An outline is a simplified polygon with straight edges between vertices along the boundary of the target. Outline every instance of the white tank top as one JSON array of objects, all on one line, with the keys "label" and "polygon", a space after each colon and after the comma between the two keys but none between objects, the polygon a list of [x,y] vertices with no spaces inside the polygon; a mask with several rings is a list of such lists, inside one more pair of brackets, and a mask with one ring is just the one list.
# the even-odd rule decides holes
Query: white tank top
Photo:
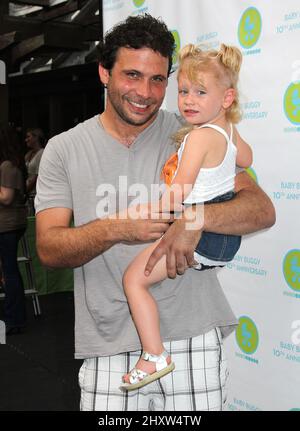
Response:
[{"label": "white tank top", "polygon": [[[218,196],[233,190],[234,188],[234,183],[236,163],[236,158],[237,150],[232,141],[232,124],[230,124],[230,138],[227,134],[224,129],[216,125],[207,123],[197,128],[212,128],[221,133],[225,137],[227,144],[227,149],[223,161],[218,166],[210,168],[201,168],[191,192],[185,200],[184,203],[188,204],[199,203],[210,200]],[[178,150],[178,167],[182,156],[187,138],[189,134],[187,134]],[[176,176],[178,168],[175,173]]]}]

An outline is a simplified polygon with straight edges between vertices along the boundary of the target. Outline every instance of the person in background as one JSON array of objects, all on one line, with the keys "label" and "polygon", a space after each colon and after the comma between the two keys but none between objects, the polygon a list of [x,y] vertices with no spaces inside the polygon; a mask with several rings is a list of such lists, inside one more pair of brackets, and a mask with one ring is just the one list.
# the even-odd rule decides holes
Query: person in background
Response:
[{"label": "person in background", "polygon": [[25,156],[25,161],[28,173],[28,177],[26,183],[26,188],[28,196],[28,215],[34,215],[34,198],[36,194],[36,185],[38,174],[40,162],[45,145],[45,136],[43,130],[39,128],[29,128],[26,133],[25,142],[28,150]]},{"label": "person in background", "polygon": [[4,125],[0,125],[0,257],[2,264],[5,297],[4,304],[4,319],[6,326],[6,331],[7,335],[20,333],[26,322],[25,296],[23,282],[19,269],[17,259],[18,244],[26,229],[27,220],[26,197],[26,185],[27,173],[21,143],[15,131],[12,127]]}]

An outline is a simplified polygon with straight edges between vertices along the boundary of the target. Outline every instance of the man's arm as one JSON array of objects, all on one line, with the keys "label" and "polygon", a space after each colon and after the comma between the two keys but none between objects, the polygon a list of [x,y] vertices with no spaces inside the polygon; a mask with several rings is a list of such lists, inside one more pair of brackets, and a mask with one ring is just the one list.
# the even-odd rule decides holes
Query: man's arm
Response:
[{"label": "man's arm", "polygon": [[77,267],[83,265],[121,241],[134,242],[144,242],[159,239],[169,227],[170,219],[151,219],[145,215],[145,219],[133,220],[125,217],[123,212],[121,217],[114,217],[103,219],[99,219],[78,227],[70,227],[72,215],[72,210],[65,208],[51,208],[39,212],[36,217],[36,236],[37,250],[41,261],[45,266],[54,267]]},{"label": "man's arm", "polygon": [[273,226],[276,220],[275,210],[271,200],[266,194],[245,171],[236,175],[235,184],[235,188],[236,196],[231,201],[205,205],[204,216],[204,225],[203,230],[210,232],[238,235],[243,235],[261,230]]},{"label": "man's arm", "polygon": [[[169,278],[175,278],[176,274],[183,274],[186,268],[193,265],[194,261],[193,255],[195,247],[199,241],[201,230],[219,233],[242,235],[250,233],[266,228],[270,227],[274,224],[276,219],[274,207],[270,199],[265,193],[251,178],[246,172],[242,172],[236,175],[235,186],[236,195],[234,199],[224,202],[205,205],[203,223],[193,230],[185,230],[185,219],[176,220],[163,237],[156,248],[151,255],[145,268],[145,273],[150,273],[160,258],[165,254],[167,258],[167,269]],[[197,206],[189,207],[185,212],[190,223],[192,211],[197,211]]]},{"label": "man's arm", "polygon": [[36,218],[36,232],[37,250],[42,263],[50,267],[77,267],[85,264],[117,243],[123,241],[134,243],[159,239],[169,226],[170,217],[162,217],[150,218],[148,209],[142,214],[137,214],[134,220],[128,216],[129,209],[108,218],[98,219],[77,227],[70,226],[73,212],[73,201],[71,187],[67,169],[68,161],[68,154],[66,150],[70,141],[60,136],[49,141],[43,153],[39,170],[35,203],[37,213]]}]

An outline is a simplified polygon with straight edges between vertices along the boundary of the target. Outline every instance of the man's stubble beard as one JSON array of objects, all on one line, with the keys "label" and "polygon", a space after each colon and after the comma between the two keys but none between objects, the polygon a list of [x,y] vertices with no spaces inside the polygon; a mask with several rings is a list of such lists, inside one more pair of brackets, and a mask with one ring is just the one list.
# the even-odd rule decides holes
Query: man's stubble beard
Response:
[{"label": "man's stubble beard", "polygon": [[125,109],[123,109],[121,103],[117,103],[115,96],[114,98],[115,93],[114,91],[108,88],[107,89],[107,97],[114,110],[121,120],[127,124],[133,126],[142,126],[149,122],[154,117],[156,117],[161,105],[159,106],[145,118],[144,118],[139,121],[132,118],[128,115],[127,114]]}]

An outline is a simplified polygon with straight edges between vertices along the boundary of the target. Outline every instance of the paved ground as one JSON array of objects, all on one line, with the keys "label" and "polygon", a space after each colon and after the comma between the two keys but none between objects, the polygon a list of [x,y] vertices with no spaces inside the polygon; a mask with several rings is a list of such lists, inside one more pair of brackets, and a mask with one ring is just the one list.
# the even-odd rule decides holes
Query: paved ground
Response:
[{"label": "paved ground", "polygon": [[[0,411],[78,411],[80,391],[77,382],[78,371],[82,361],[74,360],[74,305],[72,292],[65,292],[40,296],[42,315],[37,320],[34,316],[31,298],[27,297],[27,304],[28,324],[24,333],[7,337],[6,344],[0,344]],[[0,301],[0,320],[2,315],[3,301]]]}]

